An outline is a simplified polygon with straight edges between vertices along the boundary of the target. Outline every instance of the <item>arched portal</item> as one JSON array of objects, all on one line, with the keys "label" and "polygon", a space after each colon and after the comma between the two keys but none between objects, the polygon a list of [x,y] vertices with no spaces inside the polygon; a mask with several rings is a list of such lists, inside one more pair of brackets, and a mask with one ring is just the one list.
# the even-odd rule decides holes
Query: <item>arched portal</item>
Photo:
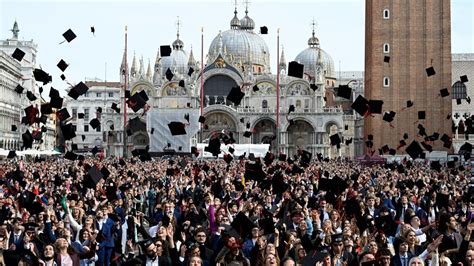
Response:
[{"label": "arched portal", "polygon": [[205,127],[203,130],[203,140],[209,139],[210,135],[214,132],[220,132],[224,131],[226,135],[229,134],[233,135],[234,139],[238,142],[238,134],[237,127],[235,123],[233,118],[228,114],[224,112],[213,112],[205,116]]},{"label": "arched portal", "polygon": [[204,96],[205,106],[209,105],[220,104],[230,105],[231,103],[226,98],[232,88],[233,87],[238,86],[235,80],[230,77],[226,75],[214,75],[207,79],[204,83]]},{"label": "arched portal", "polygon": [[296,154],[298,149],[311,150],[311,145],[313,145],[312,137],[314,133],[314,129],[312,125],[307,122],[303,120],[296,120],[293,125],[291,125],[287,128],[288,138],[288,155]]},{"label": "arched portal", "polygon": [[255,144],[271,144],[270,149],[274,151],[276,151],[276,125],[274,121],[270,119],[266,118],[264,118],[257,122],[253,128],[254,132],[252,135],[252,143]]}]

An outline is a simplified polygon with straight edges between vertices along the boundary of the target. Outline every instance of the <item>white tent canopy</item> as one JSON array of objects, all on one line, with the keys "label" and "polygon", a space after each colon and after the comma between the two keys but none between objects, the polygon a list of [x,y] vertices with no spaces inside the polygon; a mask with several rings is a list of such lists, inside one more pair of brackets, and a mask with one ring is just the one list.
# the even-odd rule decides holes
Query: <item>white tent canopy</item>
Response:
[{"label": "white tent canopy", "polygon": [[[229,147],[233,147],[235,151],[234,151],[233,155],[238,157],[246,153],[247,158],[251,152],[257,157],[264,157],[270,148],[270,144],[235,144],[223,145],[222,143],[221,148],[222,152],[219,154],[219,158],[222,158],[224,156],[224,152],[229,153],[228,151]],[[211,153],[204,151],[204,148],[209,145],[205,143],[198,143],[197,148],[200,154],[199,157],[202,158],[209,158],[213,157]]]},{"label": "white tent canopy", "polygon": [[[55,155],[60,155],[61,153],[57,151],[53,150],[38,150],[31,149],[27,150],[21,151],[16,151],[17,156],[24,156],[28,155],[33,156],[37,156],[44,155],[48,156]],[[0,156],[8,156],[9,150],[1,149],[0,150]]]}]

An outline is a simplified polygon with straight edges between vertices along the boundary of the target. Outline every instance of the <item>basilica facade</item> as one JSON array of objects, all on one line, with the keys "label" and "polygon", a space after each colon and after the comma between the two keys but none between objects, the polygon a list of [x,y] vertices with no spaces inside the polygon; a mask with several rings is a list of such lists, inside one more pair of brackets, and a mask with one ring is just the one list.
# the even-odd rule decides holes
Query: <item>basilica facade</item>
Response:
[{"label": "basilica facade", "polygon": [[[201,83],[203,87],[203,103],[202,114],[206,121],[199,132],[192,132],[189,137],[192,142],[205,143],[214,132],[231,133],[238,144],[254,144],[269,143],[272,151],[292,155],[301,149],[331,157],[341,156],[354,157],[353,142],[346,145],[344,140],[352,139],[353,130],[349,129],[347,125],[353,125],[354,116],[348,115],[338,103],[337,99],[332,92],[336,82],[336,74],[332,57],[322,49],[313,29],[307,43],[301,45],[302,51],[292,60],[304,65],[304,78],[297,78],[287,75],[287,60],[283,50],[279,56],[278,73],[272,73],[270,65],[270,52],[267,45],[255,28],[255,23],[246,10],[244,18],[239,19],[235,11],[228,30],[217,33],[209,47],[204,64],[196,60],[192,50],[188,53],[178,31],[177,38],[171,44],[172,50],[170,56],[161,56],[158,51],[153,68],[150,62],[146,68],[142,58],[138,61],[135,55],[128,70],[125,55],[120,69],[122,78],[121,83],[125,83],[124,77],[128,76],[131,95],[145,90],[149,98],[148,103],[151,110],[167,110],[171,112],[185,109],[190,112],[198,112],[201,116]],[[128,136],[128,151],[132,150],[137,137],[142,147],[149,139],[153,125],[146,125],[143,129]],[[236,105],[226,98],[233,87],[240,87],[245,94],[240,104]],[[343,141],[339,148],[330,144],[329,136],[339,134]],[[151,120],[146,117],[155,114],[149,111],[144,114],[137,114],[144,125]],[[277,128],[277,86],[280,90],[280,114]],[[121,156],[119,146],[108,154]],[[288,115],[288,110],[292,104],[296,110]],[[246,131],[252,132],[250,137],[243,136]],[[171,70],[172,78],[166,76]],[[135,117],[130,113],[129,118]],[[174,147],[177,152],[179,147]]]}]

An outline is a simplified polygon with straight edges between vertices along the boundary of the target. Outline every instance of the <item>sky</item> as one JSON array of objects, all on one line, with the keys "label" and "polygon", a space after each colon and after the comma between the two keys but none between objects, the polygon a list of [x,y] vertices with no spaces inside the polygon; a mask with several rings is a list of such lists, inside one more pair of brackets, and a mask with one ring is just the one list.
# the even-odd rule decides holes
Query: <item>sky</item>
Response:
[{"label": "sky", "polygon": [[[207,54],[208,47],[220,30],[224,31],[230,29],[230,21],[233,17],[235,0],[145,0],[137,1],[87,0],[75,1],[71,0],[55,1],[0,0],[0,39],[12,38],[11,28],[16,19],[20,27],[19,40],[32,40],[38,44],[37,64],[53,76],[53,86],[63,91],[68,85],[58,77],[62,74],[56,65],[61,58],[71,66],[64,73],[71,83],[97,78],[101,80],[119,81],[119,70],[124,50],[124,38],[125,26],[128,26],[128,58],[130,66],[134,52],[138,58],[143,57],[145,64],[150,60],[153,65],[159,46],[171,44],[176,38],[176,24],[179,15],[180,27],[180,38],[184,43],[184,49],[189,54],[191,46],[196,60],[201,60],[201,27],[204,34],[204,53]],[[255,21],[256,27],[267,26],[269,30],[269,35],[261,35],[268,45],[271,56],[270,63],[274,74],[276,69],[277,29],[280,29],[280,44],[284,49],[287,62],[291,61],[302,51],[308,47],[307,42],[312,30],[312,20],[316,21],[316,36],[320,39],[321,48],[332,56],[337,71],[364,71],[364,44],[365,0],[272,0],[252,0],[248,8],[250,17]],[[452,34],[452,53],[474,53],[474,0],[451,0]],[[70,28],[79,36],[70,43],[58,44],[64,40],[61,35]],[[245,5],[243,0],[237,0],[238,18],[244,17]],[[96,30],[95,36],[89,31],[92,25]]]}]

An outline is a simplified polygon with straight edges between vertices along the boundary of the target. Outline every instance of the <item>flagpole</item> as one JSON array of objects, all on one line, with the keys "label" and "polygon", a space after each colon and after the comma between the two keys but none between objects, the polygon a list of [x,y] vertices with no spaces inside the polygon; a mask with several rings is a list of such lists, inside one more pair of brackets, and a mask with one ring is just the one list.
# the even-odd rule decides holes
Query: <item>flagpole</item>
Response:
[{"label": "flagpole", "polygon": [[124,89],[124,107],[123,128],[123,158],[127,158],[127,153],[128,149],[127,146],[127,135],[126,131],[127,119],[127,105],[126,101],[127,101],[126,97],[126,93],[128,85],[128,73],[127,52],[127,26],[125,26],[125,68]]},{"label": "flagpole", "polygon": [[[201,69],[200,95],[200,116],[203,116],[204,98],[204,87],[203,89],[204,82],[204,78],[203,74],[204,68],[204,54],[203,27],[201,27]],[[200,124],[200,140],[202,143],[203,139],[203,127],[202,123],[198,123]]]},{"label": "flagpole", "polygon": [[280,29],[278,27],[277,32],[277,70],[276,91],[277,96],[276,107],[276,129],[277,139],[276,137],[277,143],[277,153],[280,153],[280,102],[280,69],[279,56],[280,58],[279,49],[279,33]]}]

